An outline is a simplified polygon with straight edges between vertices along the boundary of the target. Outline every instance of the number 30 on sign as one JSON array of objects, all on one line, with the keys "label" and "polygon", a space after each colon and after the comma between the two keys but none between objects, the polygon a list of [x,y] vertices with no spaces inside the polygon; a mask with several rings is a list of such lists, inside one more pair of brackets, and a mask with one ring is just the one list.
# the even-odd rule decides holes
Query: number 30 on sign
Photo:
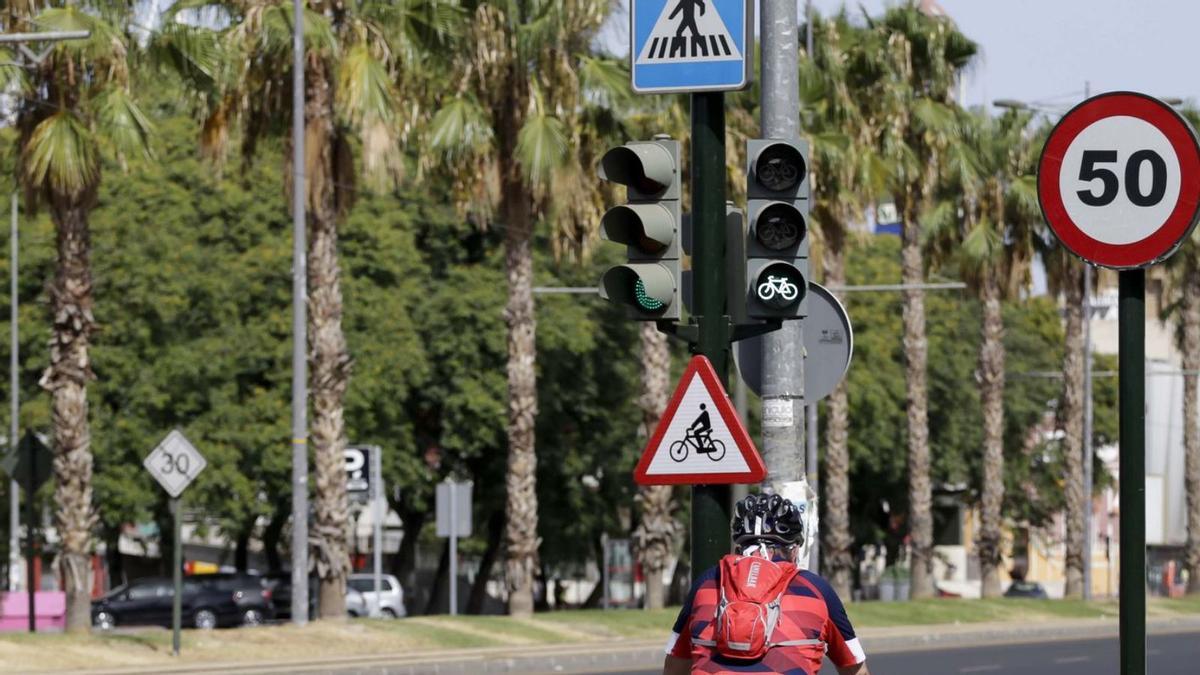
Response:
[{"label": "number 30 on sign", "polygon": [[1200,144],[1191,125],[1170,106],[1149,96],[1127,92],[1114,92],[1091,98],[1074,108],[1058,122],[1047,140],[1039,165],[1038,192],[1044,217],[1061,242],[1076,255],[1096,265],[1117,269],[1144,267],[1167,258],[1191,232],[1200,214]]}]

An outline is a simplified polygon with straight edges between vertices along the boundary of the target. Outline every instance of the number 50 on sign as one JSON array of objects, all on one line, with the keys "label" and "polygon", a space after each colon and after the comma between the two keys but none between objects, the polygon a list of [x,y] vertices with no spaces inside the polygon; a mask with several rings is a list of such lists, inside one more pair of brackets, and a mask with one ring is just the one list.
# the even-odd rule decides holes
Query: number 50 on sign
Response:
[{"label": "number 50 on sign", "polygon": [[1039,164],[1038,191],[1044,217],[1062,243],[1072,252],[1093,264],[1116,269],[1140,268],[1167,258],[1191,232],[1200,214],[1200,148],[1193,128],[1174,109],[1157,99],[1132,92],[1115,92],[1088,99],[1065,115],[1049,135]]}]

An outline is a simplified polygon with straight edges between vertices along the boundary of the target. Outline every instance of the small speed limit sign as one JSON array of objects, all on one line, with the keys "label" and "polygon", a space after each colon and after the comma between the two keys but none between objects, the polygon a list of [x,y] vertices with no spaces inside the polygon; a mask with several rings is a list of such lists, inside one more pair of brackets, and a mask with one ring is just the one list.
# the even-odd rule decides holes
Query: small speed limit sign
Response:
[{"label": "small speed limit sign", "polygon": [[1066,248],[1086,261],[1108,268],[1125,269],[1144,267],[1167,258],[1190,233],[1200,215],[1200,145],[1193,129],[1173,108],[1155,98],[1132,92],[1112,92],[1088,99],[1067,113],[1056,125],[1047,140],[1039,163],[1038,192],[1044,218]]}]

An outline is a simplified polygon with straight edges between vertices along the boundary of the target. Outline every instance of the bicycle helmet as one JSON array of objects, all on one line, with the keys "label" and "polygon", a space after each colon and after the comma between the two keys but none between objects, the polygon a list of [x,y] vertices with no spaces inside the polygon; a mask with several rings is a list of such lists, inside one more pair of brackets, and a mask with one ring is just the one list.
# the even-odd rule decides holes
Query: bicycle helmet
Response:
[{"label": "bicycle helmet", "polygon": [[731,528],[735,545],[742,546],[755,543],[769,543],[788,546],[799,544],[803,541],[803,529],[802,512],[789,500],[774,494],[748,495],[735,505]]}]

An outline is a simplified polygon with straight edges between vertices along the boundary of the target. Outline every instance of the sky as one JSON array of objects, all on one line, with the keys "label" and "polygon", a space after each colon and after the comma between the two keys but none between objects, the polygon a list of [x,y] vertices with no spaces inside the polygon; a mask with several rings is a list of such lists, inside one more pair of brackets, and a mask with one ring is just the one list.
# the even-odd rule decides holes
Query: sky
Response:
[{"label": "sky", "polygon": [[[1200,0],[939,0],[943,8],[965,34],[980,44],[981,54],[966,78],[965,104],[973,108],[1002,98],[1050,104],[1060,110],[1082,99],[1086,86],[1093,94],[1125,88],[1163,97],[1176,97],[1200,102],[1200,49]],[[619,11],[602,33],[602,42],[618,53],[627,53],[628,15]],[[823,13],[831,13],[844,5],[856,10],[861,5],[874,14],[891,2],[876,0],[845,2],[838,0],[813,0],[814,8]],[[804,1],[800,0],[799,12],[802,16]]]}]

